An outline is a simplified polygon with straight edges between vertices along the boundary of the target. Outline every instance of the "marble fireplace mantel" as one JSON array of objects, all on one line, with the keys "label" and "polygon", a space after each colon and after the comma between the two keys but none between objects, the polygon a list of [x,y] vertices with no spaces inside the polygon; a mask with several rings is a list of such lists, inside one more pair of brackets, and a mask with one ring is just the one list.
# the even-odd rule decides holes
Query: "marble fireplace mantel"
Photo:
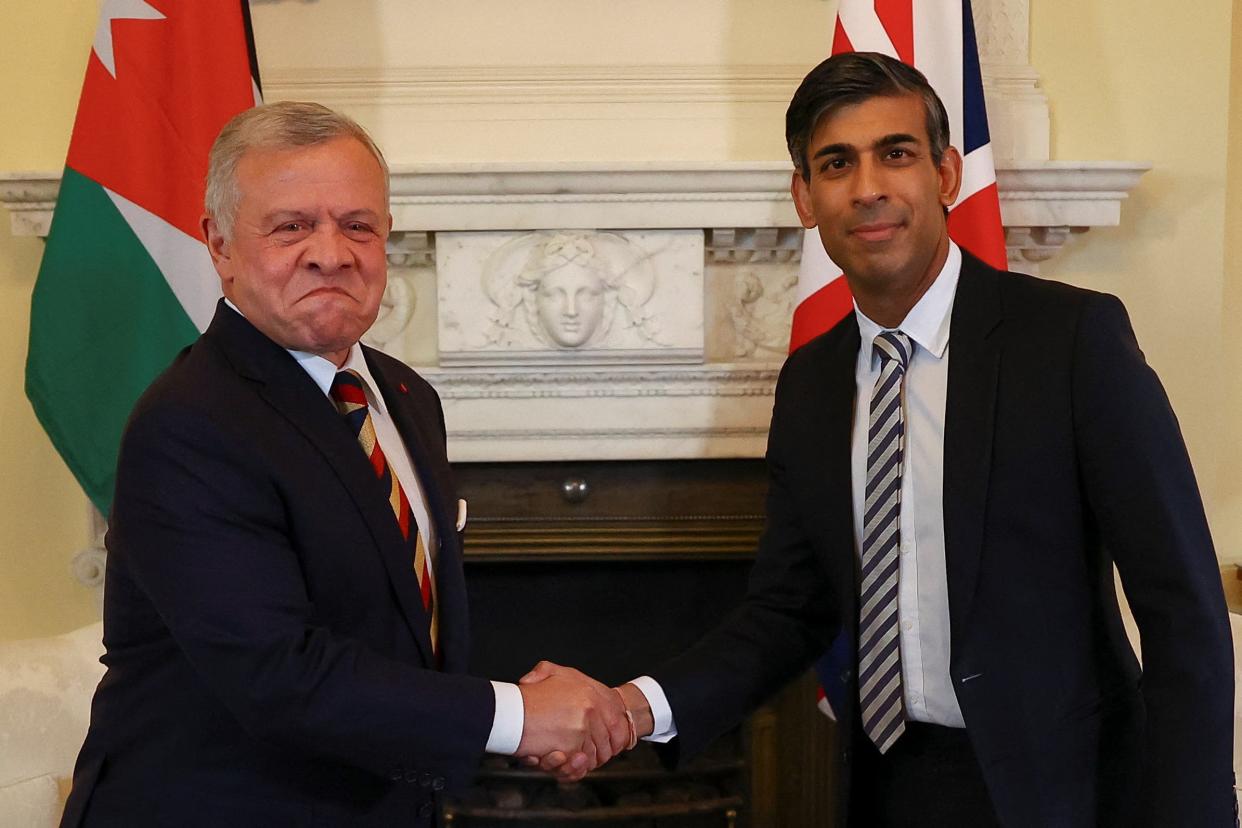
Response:
[{"label": "marble fireplace mantel", "polygon": [[[462,461],[757,456],[763,452],[774,384],[787,340],[802,234],[788,194],[789,166],[782,162],[728,162],[724,163],[532,166],[492,164],[400,167],[393,170],[391,202],[395,228],[389,246],[392,285],[369,341],[418,367],[438,389],[445,403],[452,458]],[[602,249],[604,236],[652,261],[647,317],[667,320],[664,348],[638,337],[610,348],[528,335],[524,343],[482,345],[475,334],[497,310],[476,286],[500,243],[549,235]],[[1078,232],[1119,223],[1122,202],[1148,166],[1137,162],[1012,162],[997,171],[1011,267],[1032,272]],[[13,234],[46,236],[60,178],[52,173],[0,174],[0,202],[10,211]],[[516,327],[536,322],[511,309]],[[674,259],[666,248],[673,240],[680,248]],[[659,301],[676,285],[681,293]]]},{"label": "marble fireplace mantel", "polygon": [[[393,170],[391,201],[395,227],[389,243],[390,283],[380,318],[366,340],[417,367],[435,385],[444,403],[451,458],[457,461],[518,461],[762,456],[775,384],[786,346],[803,235],[789,197],[789,166],[780,162],[614,165],[473,165],[400,167]],[[469,335],[495,317],[496,308],[479,290],[498,248],[550,236],[622,256],[637,250],[651,260],[651,316],[673,318],[682,341],[661,344],[656,336],[613,349],[543,340],[482,347]],[[1076,234],[1120,223],[1121,205],[1149,165],[1125,162],[1038,161],[1002,164],[997,172],[1011,268],[1033,272]],[[60,176],[47,173],[0,173],[0,203],[9,210],[14,236],[47,236]],[[76,553],[71,567],[78,582],[99,590],[106,556],[100,543]],[[514,330],[538,320],[513,312]]]},{"label": "marble fireplace mantel", "polygon": [[[718,162],[701,164],[524,165],[502,164],[394,166],[392,178],[394,229],[399,232],[599,228],[799,228],[789,195],[789,165],[785,162]],[[1150,164],[1112,161],[1029,161],[998,164],[997,175],[1007,241],[1013,261],[1042,261],[1054,253],[1073,232],[1120,224],[1120,206]],[[13,235],[46,237],[59,185],[59,173],[0,172],[0,203],[10,212]]]}]

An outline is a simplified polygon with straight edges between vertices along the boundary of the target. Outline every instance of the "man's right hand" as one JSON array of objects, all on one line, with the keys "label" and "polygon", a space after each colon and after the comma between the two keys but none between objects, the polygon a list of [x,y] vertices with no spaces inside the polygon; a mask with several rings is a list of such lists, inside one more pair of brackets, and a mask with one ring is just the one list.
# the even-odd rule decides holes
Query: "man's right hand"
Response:
[{"label": "man's right hand", "polygon": [[519,681],[524,707],[524,727],[518,750],[519,757],[545,757],[558,753],[568,758],[556,773],[559,778],[571,781],[582,778],[589,771],[605,763],[625,749],[629,741],[629,728],[621,698],[617,692],[574,669],[543,661]]}]

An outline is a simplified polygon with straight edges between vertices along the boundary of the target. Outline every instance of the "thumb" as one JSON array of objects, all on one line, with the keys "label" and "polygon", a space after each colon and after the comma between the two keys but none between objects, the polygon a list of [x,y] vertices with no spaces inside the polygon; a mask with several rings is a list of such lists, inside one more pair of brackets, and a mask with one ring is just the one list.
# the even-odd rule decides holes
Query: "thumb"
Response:
[{"label": "thumb", "polygon": [[548,661],[540,661],[529,672],[519,679],[518,685],[528,685],[540,682],[554,675],[560,669],[558,665]]}]

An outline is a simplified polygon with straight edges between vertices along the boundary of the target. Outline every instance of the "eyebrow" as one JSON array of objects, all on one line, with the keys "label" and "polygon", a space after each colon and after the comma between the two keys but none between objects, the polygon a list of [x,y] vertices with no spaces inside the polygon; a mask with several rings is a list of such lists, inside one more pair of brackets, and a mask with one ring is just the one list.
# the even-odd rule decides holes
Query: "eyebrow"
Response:
[{"label": "eyebrow", "polygon": [[[882,137],[873,143],[871,149],[881,149],[900,144],[919,144],[920,140],[916,136],[906,133],[892,133]],[[856,149],[853,145],[846,143],[835,143],[824,146],[813,155],[813,159],[818,159],[825,156],[831,155],[846,154]]]},{"label": "eyebrow", "polygon": [[[314,218],[314,212],[309,212],[297,209],[280,209],[263,216],[265,222],[279,222],[292,219],[309,220]],[[346,221],[360,218],[372,221],[378,221],[378,215],[375,211],[368,208],[358,208],[344,213],[336,217],[336,221]]]}]

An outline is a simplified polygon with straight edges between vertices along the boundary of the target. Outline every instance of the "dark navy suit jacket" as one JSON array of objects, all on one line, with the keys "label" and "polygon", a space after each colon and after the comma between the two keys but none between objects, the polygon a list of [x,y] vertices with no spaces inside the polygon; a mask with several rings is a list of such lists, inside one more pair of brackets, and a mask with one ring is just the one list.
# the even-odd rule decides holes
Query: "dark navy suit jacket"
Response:
[{"label": "dark navy suit jacket", "polygon": [[[1218,567],[1196,484],[1177,421],[1156,376],[1144,361],[1121,302],[1110,296],[994,269],[965,254],[951,319],[944,455],[943,503],[951,632],[950,676],[995,808],[1005,826],[1234,825],[1231,761],[1233,684],[1231,640]],[[767,457],[770,473],[767,519],[747,597],[735,615],[692,650],[652,673],[666,691],[680,736],[667,749],[672,762],[694,753],[803,670],[843,629],[854,652],[858,610],[851,500],[850,446],[859,333],[853,315],[789,357],[778,382]],[[849,752],[857,715],[856,668],[842,670],[840,812],[848,809]],[[1120,622],[1112,571],[1115,561],[1143,637],[1141,671]]]},{"label": "dark navy suit jacket", "polygon": [[465,590],[441,407],[433,389],[406,366],[367,347],[363,350],[424,488],[439,545],[435,568],[441,617],[441,663],[434,659],[413,566],[383,490],[349,429],[328,399],[289,354],[222,302],[210,327],[150,388],[135,407],[123,439],[109,532],[104,614],[105,674],[95,695],[90,728],[78,761],[62,825],[430,825],[436,791],[468,781],[487,741],[494,712],[494,694],[487,680],[465,676],[468,642]]}]

